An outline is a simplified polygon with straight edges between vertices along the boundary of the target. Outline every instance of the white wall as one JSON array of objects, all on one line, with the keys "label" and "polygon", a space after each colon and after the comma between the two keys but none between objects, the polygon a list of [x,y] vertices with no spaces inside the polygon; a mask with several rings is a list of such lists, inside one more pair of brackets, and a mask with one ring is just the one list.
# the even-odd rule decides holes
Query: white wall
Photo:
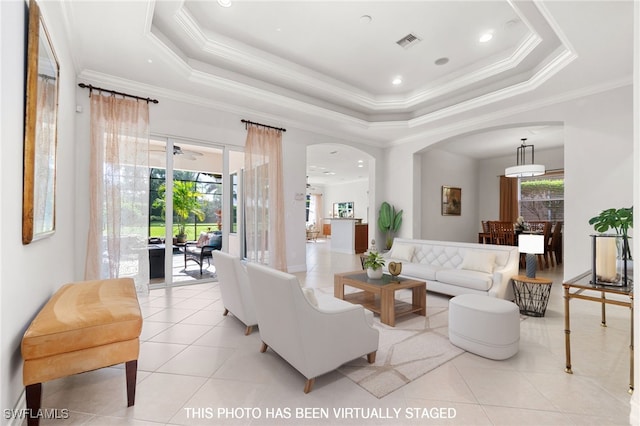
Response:
[{"label": "white wall", "polygon": [[568,111],[565,121],[565,218],[564,239],[565,278],[572,277],[590,268],[589,234],[593,233],[593,228],[587,221],[605,208],[632,206],[633,202],[633,106],[631,86],[600,95],[586,98],[575,108]]},{"label": "white wall", "polygon": [[[0,1],[0,56],[2,60],[0,79],[0,120],[1,124],[0,149],[0,191],[1,195],[0,248],[0,332],[1,338],[0,391],[0,404],[3,409],[14,408],[23,391],[20,346],[22,335],[37,312],[53,292],[63,284],[73,281],[74,249],[74,169],[75,73],[67,48],[63,26],[47,25],[60,64],[60,79],[58,125],[56,208],[56,231],[54,236],[25,245],[21,245],[23,137],[24,117],[24,73],[26,10],[25,1]],[[59,18],[48,13],[45,2],[41,7],[45,23],[62,22]]]},{"label": "white wall", "polygon": [[306,160],[306,146],[302,142],[304,138],[302,132],[292,129],[287,131],[287,136],[283,140],[283,161],[285,218],[288,271],[292,273],[306,271],[306,228],[305,224],[306,214]]},{"label": "white wall", "polygon": [[[478,173],[477,161],[471,158],[454,154],[438,149],[430,149],[420,155],[421,159],[421,183],[420,187],[421,205],[421,229],[420,238],[445,241],[477,242],[477,235],[478,201],[480,197],[477,177]],[[441,186],[461,187],[461,216],[442,216],[441,211]]]},{"label": "white wall", "polygon": [[369,205],[368,193],[369,191],[369,180],[361,180],[347,183],[329,185],[325,186],[323,200],[324,206],[323,217],[329,217],[333,209],[333,204],[341,202],[354,202],[354,218],[358,218],[363,219],[363,223],[368,223]]}]

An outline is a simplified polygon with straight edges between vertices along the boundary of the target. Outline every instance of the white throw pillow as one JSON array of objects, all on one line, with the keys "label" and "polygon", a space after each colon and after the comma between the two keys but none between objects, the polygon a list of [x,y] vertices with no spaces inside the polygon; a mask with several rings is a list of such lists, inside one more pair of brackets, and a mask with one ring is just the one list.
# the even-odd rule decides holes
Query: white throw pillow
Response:
[{"label": "white throw pillow", "polygon": [[477,251],[466,251],[462,264],[460,265],[460,269],[477,271],[482,272],[488,273],[492,273],[494,268],[496,256],[494,253],[483,252]]},{"label": "white throw pillow", "polygon": [[202,247],[208,244],[209,238],[210,238],[208,234],[205,232],[201,232],[196,244],[197,247]]},{"label": "white throw pillow", "polygon": [[303,293],[305,297],[310,304],[315,307],[318,307],[318,303],[315,294],[314,290],[311,288],[302,288]]},{"label": "white throw pillow", "polygon": [[407,262],[411,262],[414,252],[414,246],[407,244],[394,244],[389,255],[390,258],[395,259],[402,260]]}]

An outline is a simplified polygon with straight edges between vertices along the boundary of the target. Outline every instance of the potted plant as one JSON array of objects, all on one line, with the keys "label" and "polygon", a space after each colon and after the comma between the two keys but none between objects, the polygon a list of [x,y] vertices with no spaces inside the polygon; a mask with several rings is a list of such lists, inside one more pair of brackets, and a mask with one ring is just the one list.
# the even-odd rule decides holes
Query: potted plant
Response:
[{"label": "potted plant", "polygon": [[618,209],[612,208],[604,210],[598,215],[589,219],[589,224],[593,225],[595,230],[600,233],[605,233],[610,229],[614,229],[616,233],[622,237],[623,242],[622,253],[622,257],[626,259],[632,259],[628,238],[629,229],[633,227],[633,207],[628,208],[620,208]]},{"label": "potted plant", "polygon": [[386,249],[390,249],[393,242],[393,236],[399,229],[402,223],[402,216],[403,210],[396,212],[395,208],[387,202],[383,202],[380,207],[378,219],[378,226],[381,232],[386,233]]},{"label": "potted plant", "polygon": [[367,271],[367,276],[372,279],[378,279],[382,278],[383,272],[382,268],[386,262],[384,258],[379,252],[375,251],[371,251],[364,257],[363,265]]}]

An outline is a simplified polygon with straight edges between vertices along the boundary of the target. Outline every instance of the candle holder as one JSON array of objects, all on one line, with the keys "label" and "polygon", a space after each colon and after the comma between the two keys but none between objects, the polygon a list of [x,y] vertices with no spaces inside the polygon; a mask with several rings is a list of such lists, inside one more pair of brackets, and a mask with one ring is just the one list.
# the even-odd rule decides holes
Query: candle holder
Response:
[{"label": "candle holder", "polygon": [[633,281],[630,272],[630,263],[628,257],[628,240],[621,235],[613,234],[597,234],[592,236],[592,273],[591,284],[609,286],[624,287],[628,285]]}]

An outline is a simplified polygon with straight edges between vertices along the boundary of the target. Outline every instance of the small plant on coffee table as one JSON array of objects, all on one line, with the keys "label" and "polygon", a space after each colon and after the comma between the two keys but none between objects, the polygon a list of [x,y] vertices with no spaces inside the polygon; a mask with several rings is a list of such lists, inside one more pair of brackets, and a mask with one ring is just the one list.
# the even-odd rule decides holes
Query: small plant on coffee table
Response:
[{"label": "small plant on coffee table", "polygon": [[370,251],[365,257],[363,264],[364,268],[370,268],[374,270],[380,269],[384,266],[386,262],[382,255],[376,251]]}]

